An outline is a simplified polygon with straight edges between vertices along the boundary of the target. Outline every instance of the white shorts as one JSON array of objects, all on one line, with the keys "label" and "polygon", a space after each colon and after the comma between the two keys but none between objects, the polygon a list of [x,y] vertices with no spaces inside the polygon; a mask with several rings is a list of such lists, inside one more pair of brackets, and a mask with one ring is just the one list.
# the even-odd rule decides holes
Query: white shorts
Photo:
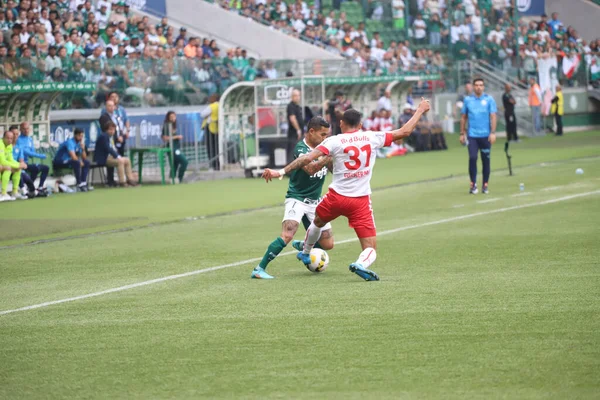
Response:
[{"label": "white shorts", "polygon": [[[290,220],[295,221],[301,223],[302,218],[305,214],[308,219],[311,223],[315,217],[315,211],[318,204],[307,204],[301,201],[291,198],[285,199],[285,209],[283,221]],[[331,223],[328,223],[321,229],[324,230],[332,229]]]}]

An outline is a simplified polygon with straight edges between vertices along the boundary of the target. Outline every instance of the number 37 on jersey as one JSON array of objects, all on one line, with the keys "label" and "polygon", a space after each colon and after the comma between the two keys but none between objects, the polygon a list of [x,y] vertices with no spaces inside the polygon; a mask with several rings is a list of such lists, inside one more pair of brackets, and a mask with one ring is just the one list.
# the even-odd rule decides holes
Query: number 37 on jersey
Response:
[{"label": "number 37 on jersey", "polygon": [[331,155],[334,161],[333,172],[333,181],[330,187],[340,194],[351,197],[365,196],[371,193],[370,185],[371,173],[375,163],[377,149],[391,145],[393,138],[392,134],[383,132],[359,131],[341,134],[325,139],[318,148],[324,154]]}]

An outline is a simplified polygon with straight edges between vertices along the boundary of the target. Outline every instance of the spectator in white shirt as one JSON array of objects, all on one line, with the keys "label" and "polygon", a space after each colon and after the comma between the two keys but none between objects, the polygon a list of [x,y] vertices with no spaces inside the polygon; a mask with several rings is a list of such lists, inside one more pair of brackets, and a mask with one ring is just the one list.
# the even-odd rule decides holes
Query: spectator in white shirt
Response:
[{"label": "spectator in white shirt", "polygon": [[107,11],[106,4],[103,3],[105,2],[101,2],[100,11],[97,11],[95,14],[96,19],[98,23],[98,26],[100,30],[105,30],[109,20],[109,11]]},{"label": "spectator in white shirt", "polygon": [[325,19],[325,25],[327,25],[327,27],[331,27],[336,18],[335,13],[336,12],[332,10],[329,14]]},{"label": "spectator in white shirt", "polygon": [[49,9],[45,8],[41,10],[41,14],[39,20],[46,28],[46,32],[52,32],[52,25],[49,19],[49,15],[48,10]]},{"label": "spectator in white shirt", "polygon": [[397,29],[404,29],[405,23],[405,4],[404,0],[392,0],[392,10],[394,22],[394,27]]},{"label": "spectator in white shirt", "polygon": [[422,17],[421,13],[418,13],[414,22],[413,23],[414,35],[416,43],[421,44],[425,44],[425,40],[427,35],[427,26],[425,22],[422,18]]},{"label": "spectator in white shirt", "polygon": [[450,29],[451,43],[454,44],[458,42],[460,38],[461,32],[462,30],[458,20],[454,20],[453,24]]},{"label": "spectator in white shirt", "polygon": [[431,14],[438,14],[441,18],[440,1],[438,0],[428,0],[427,2],[427,6],[430,11]]},{"label": "spectator in white shirt", "polygon": [[106,7],[106,11],[109,15],[112,9],[112,2],[103,0],[99,0],[97,3],[97,8],[100,9],[104,6]]},{"label": "spectator in white shirt", "polygon": [[362,22],[360,22],[358,26],[358,28],[356,32],[361,39],[364,45],[364,46],[368,46],[369,42],[368,40],[368,36],[365,30],[365,24]]},{"label": "spectator in white shirt", "polygon": [[292,25],[296,31],[296,32],[301,33],[306,29],[306,25],[303,21],[301,13],[297,13],[293,22],[292,21]]},{"label": "spectator in white shirt", "polygon": [[382,110],[386,110],[391,112],[392,108],[391,97],[391,91],[390,91],[386,89],[383,96],[378,100],[377,107],[377,112],[378,112]]},{"label": "spectator in white shirt", "polygon": [[463,4],[465,13],[468,17],[470,14],[471,16],[475,14],[476,5],[477,1],[475,0],[463,0]]},{"label": "spectator in white shirt", "polygon": [[115,55],[119,52],[118,51],[120,41],[117,35],[115,34],[110,38],[110,42],[107,46],[107,48],[112,48],[114,56]]},{"label": "spectator in white shirt", "polygon": [[278,76],[277,70],[275,69],[272,61],[267,61],[265,71],[265,75],[270,79],[276,79]]},{"label": "spectator in white shirt", "polygon": [[503,39],[504,39],[505,35],[501,28],[499,24],[496,24],[495,29],[491,31],[488,35],[487,40],[490,42],[494,42],[499,44]]},{"label": "spectator in white shirt", "polygon": [[550,34],[549,32],[544,30],[540,30],[539,32],[538,30],[538,40],[542,43],[546,43],[550,38]]},{"label": "spectator in white shirt", "polygon": [[409,71],[411,66],[412,58],[410,54],[408,52],[408,48],[404,47],[401,52],[400,56],[400,60],[402,64],[402,69],[405,71]]},{"label": "spectator in white shirt", "polygon": [[60,57],[57,56],[57,48],[54,46],[50,46],[48,52],[49,50],[49,55],[46,57],[45,62],[45,70],[48,74],[50,72],[55,68],[63,69],[62,68],[62,63]]},{"label": "spectator in white shirt", "polygon": [[482,19],[480,15],[480,10],[477,8],[474,15],[472,16],[471,20],[473,27],[473,34],[477,37],[481,35],[482,33]]},{"label": "spectator in white shirt", "polygon": [[376,48],[378,43],[381,41],[380,34],[379,32],[374,32],[373,34],[373,38],[371,39],[370,46],[372,48]]},{"label": "spectator in white shirt", "polygon": [[371,49],[371,57],[379,63],[381,63],[386,52],[383,48],[383,42],[379,41],[375,47]]}]

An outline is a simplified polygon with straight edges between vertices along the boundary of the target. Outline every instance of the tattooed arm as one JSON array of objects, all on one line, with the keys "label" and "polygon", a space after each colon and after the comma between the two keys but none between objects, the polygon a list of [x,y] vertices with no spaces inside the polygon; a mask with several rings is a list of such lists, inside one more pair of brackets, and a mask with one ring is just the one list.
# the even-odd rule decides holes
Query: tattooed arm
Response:
[{"label": "tattooed arm", "polygon": [[326,156],[319,158],[316,162],[312,162],[302,168],[310,177],[319,171],[324,167],[330,165],[328,164],[332,164],[332,158],[329,156]]},{"label": "tattooed arm", "polygon": [[268,182],[275,178],[281,178],[286,175],[293,171],[304,167],[311,163],[320,157],[324,156],[324,153],[319,150],[320,149],[316,149],[311,152],[305,155],[303,155],[297,158],[281,170],[277,171],[267,168],[263,173],[262,177]]}]

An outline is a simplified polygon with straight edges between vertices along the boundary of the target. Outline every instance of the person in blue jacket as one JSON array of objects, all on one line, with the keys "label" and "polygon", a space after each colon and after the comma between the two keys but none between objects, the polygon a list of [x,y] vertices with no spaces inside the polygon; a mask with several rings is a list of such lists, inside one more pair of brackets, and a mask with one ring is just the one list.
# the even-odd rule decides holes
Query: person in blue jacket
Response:
[{"label": "person in blue jacket", "polygon": [[33,157],[43,160],[47,158],[45,154],[37,153],[34,146],[33,139],[29,134],[29,126],[28,122],[22,122],[20,125],[20,134],[17,139],[16,146],[19,147],[23,155],[23,160],[28,166],[26,172],[34,183],[39,174],[40,178],[37,191],[46,193],[45,182],[49,172],[49,167],[46,165],[34,163]]},{"label": "person in blue jacket", "polygon": [[74,136],[63,142],[59,147],[54,158],[53,163],[54,169],[67,168],[72,168],[77,182],[77,191],[84,192],[88,192],[87,178],[90,167],[90,162],[86,159],[87,156],[82,144],[83,138],[83,130],[77,127],[74,131]]}]

